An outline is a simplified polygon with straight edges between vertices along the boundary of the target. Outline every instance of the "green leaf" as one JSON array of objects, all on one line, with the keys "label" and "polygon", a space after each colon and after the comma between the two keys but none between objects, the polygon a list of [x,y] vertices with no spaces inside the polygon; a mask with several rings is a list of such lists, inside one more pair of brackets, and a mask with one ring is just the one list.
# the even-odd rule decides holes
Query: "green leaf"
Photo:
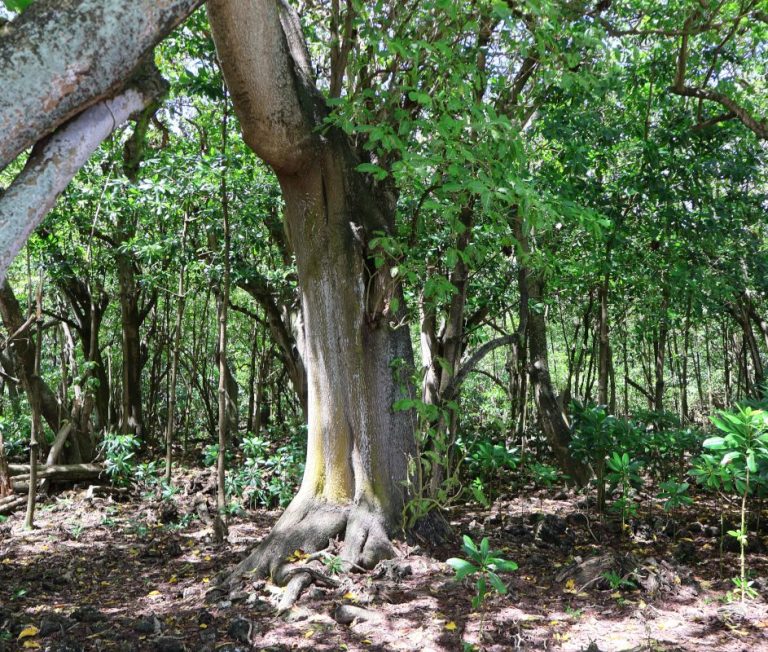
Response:
[{"label": "green leaf", "polygon": [[477,547],[471,538],[467,535],[463,535],[463,546],[467,552],[478,554],[478,551]]},{"label": "green leaf", "polygon": [[364,173],[368,173],[372,175],[375,179],[379,180],[383,180],[388,176],[388,172],[384,169],[374,164],[370,163],[362,163],[357,166],[357,171]]},{"label": "green leaf", "polygon": [[3,0],[3,3],[8,10],[12,12],[19,13],[23,12],[34,0]]},{"label": "green leaf", "polygon": [[738,451],[732,451],[725,454],[720,462],[721,466],[725,466],[734,460],[740,457],[741,453]]},{"label": "green leaf", "polygon": [[478,568],[468,561],[460,558],[451,558],[446,561],[446,563],[453,568],[456,574],[456,579],[461,580],[472,573],[477,572]]},{"label": "green leaf", "polygon": [[[717,449],[723,447],[725,444],[725,438],[717,436],[715,437],[711,437],[705,440],[702,445],[705,448]],[[720,429],[726,430],[729,428],[725,427]],[[714,418],[713,421],[717,421]],[[717,423],[714,424],[717,425]]]},{"label": "green leaf", "polygon": [[518,564],[512,561],[499,558],[493,558],[493,557],[489,559],[489,565],[493,566],[496,572],[502,573],[514,571],[518,569]]},{"label": "green leaf", "polygon": [[747,456],[746,460],[748,469],[749,469],[750,473],[757,473],[757,467],[754,450],[749,450]]},{"label": "green leaf", "polygon": [[503,595],[507,593],[507,589],[505,584],[503,582],[499,577],[499,576],[492,572],[488,572],[488,578],[491,584],[498,593]]}]

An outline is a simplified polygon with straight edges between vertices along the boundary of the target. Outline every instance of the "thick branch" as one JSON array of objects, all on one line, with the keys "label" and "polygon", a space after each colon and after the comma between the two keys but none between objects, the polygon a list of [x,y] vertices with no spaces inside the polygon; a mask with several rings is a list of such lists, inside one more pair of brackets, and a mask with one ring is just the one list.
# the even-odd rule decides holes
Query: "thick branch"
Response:
[{"label": "thick branch", "polygon": [[718,103],[724,107],[748,128],[760,138],[764,140],[768,140],[768,123],[764,120],[759,120],[752,116],[747,109],[740,105],[728,96],[717,91],[689,86],[674,86],[670,88],[671,92],[682,96],[695,98],[712,101]]},{"label": "thick branch", "polygon": [[499,347],[515,343],[519,343],[519,333],[512,334],[503,336],[490,341],[483,345],[467,358],[453,378],[450,384],[443,393],[443,400],[452,400],[458,393],[462,384],[480,361],[490,353]]},{"label": "thick branch", "polygon": [[116,2],[112,0],[37,0],[5,30],[9,34],[0,40],[0,58],[2,62],[3,90],[0,94],[0,171],[23,151],[86,108],[113,94],[132,76],[145,54],[198,6],[203,0],[134,0],[130,2]]},{"label": "thick branch", "polygon": [[24,169],[16,178],[0,200],[0,284],[3,280],[6,270],[31,233],[53,206],[58,196],[105,138],[119,125],[126,121],[130,115],[142,109],[157,97],[157,87],[143,89],[129,88],[114,98],[96,104],[59,129],[50,137],[35,147]]},{"label": "thick branch", "polygon": [[212,30],[222,68],[246,142],[259,156],[276,169],[286,172],[296,172],[308,163],[314,148],[316,136],[314,128],[318,122],[314,117],[316,104],[310,66],[297,17],[291,8],[281,0],[264,0],[249,2],[230,0],[210,0],[207,5]]}]

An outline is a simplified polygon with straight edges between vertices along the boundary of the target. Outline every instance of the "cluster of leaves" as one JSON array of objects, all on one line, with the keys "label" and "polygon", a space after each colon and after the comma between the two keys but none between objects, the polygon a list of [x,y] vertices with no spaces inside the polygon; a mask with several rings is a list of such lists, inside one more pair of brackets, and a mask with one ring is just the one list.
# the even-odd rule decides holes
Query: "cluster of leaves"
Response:
[{"label": "cluster of leaves", "polygon": [[482,606],[491,589],[502,595],[507,593],[507,587],[499,575],[517,570],[518,566],[515,562],[504,559],[501,553],[491,550],[488,537],[484,537],[481,541],[479,546],[468,536],[464,534],[462,547],[467,558],[451,558],[446,561],[455,571],[456,579],[460,581],[470,576],[475,578],[475,595],[472,600],[472,609],[477,609]]},{"label": "cluster of leaves", "polygon": [[255,435],[245,436],[240,445],[241,463],[231,470],[227,477],[227,493],[229,498],[239,497],[242,504],[252,508],[263,507],[270,509],[287,506],[294,494],[303,473],[306,434],[305,427],[296,427],[289,435],[285,444],[277,446],[270,442],[285,440],[285,434],[270,430],[268,438]]}]

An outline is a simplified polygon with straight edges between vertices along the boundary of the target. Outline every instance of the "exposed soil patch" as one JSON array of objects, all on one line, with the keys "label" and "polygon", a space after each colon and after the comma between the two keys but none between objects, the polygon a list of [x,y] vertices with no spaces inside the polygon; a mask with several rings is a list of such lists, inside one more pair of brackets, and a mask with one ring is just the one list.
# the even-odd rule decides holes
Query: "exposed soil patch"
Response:
[{"label": "exposed soil patch", "polygon": [[[232,595],[211,593],[217,574],[239,562],[276,520],[279,512],[257,511],[232,519],[228,543],[215,546],[212,530],[200,517],[200,494],[176,495],[171,502],[118,496],[89,497],[84,489],[66,492],[40,506],[37,531],[24,532],[20,512],[0,527],[0,650],[38,649],[62,652],[81,650],[461,650],[465,641],[489,650],[547,650],[607,652],[634,650],[755,652],[768,649],[768,609],[761,597],[744,607],[723,601],[736,571],[737,553],[720,549],[719,513],[702,501],[671,519],[659,511],[642,517],[626,532],[610,522],[603,524],[577,506],[584,498],[552,492],[496,502],[491,511],[458,510],[448,515],[457,534],[491,538],[491,546],[519,564],[519,571],[505,576],[509,594],[491,596],[482,615],[471,610],[472,582],[456,583],[445,559],[462,555],[458,540],[431,551],[400,542],[396,545],[399,558],[368,572],[337,572],[329,554],[323,571],[333,582],[313,582],[291,609],[278,613],[283,590],[268,582],[245,579]],[[757,590],[766,596],[768,565],[764,535],[754,540],[749,562]],[[632,583],[616,588],[606,577],[611,574]],[[18,638],[30,626],[38,630],[32,635]]]}]

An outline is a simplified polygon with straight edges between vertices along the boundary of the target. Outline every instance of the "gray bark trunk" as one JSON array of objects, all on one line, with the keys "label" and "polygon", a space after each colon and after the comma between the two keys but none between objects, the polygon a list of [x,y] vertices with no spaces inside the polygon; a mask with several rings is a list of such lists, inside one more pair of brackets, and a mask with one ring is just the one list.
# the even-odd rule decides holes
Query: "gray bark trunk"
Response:
[{"label": "gray bark trunk", "polygon": [[262,546],[235,570],[232,579],[251,569],[280,579],[285,556],[296,548],[314,550],[326,546],[329,537],[344,534],[346,559],[368,566],[393,553],[388,537],[399,525],[404,499],[408,456],[414,453],[413,432],[409,414],[392,412],[392,404],[403,395],[401,381],[394,377],[392,363],[399,359],[411,366],[412,354],[407,329],[392,329],[390,303],[396,290],[387,268],[376,269],[366,241],[375,230],[390,230],[393,220],[355,169],[357,162],[343,135],[332,129],[321,137],[317,128],[325,111],[324,102],[314,87],[297,17],[282,2],[239,3],[215,0],[208,5],[213,35],[245,140],[276,172],[283,192],[288,237],[296,257],[303,319],[302,355],[308,378],[308,447],[306,468],[300,491]]}]

